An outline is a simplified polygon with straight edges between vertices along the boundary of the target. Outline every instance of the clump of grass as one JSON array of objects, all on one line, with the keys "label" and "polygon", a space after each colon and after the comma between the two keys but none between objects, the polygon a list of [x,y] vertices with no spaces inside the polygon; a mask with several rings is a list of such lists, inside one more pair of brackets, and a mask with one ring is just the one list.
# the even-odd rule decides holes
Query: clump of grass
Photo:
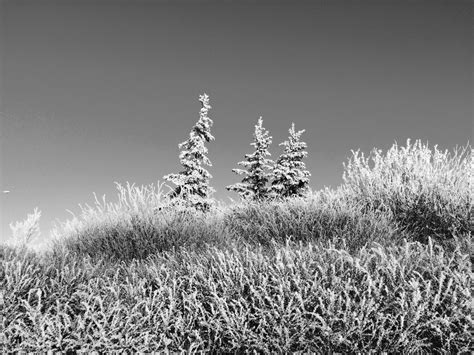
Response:
[{"label": "clump of grass", "polygon": [[388,240],[392,243],[403,238],[403,234],[392,224],[392,217],[389,213],[378,211],[368,211],[362,214],[357,204],[347,200],[340,191],[332,191],[327,189],[301,198],[290,198],[283,200],[275,200],[264,203],[254,202],[248,202],[236,205],[228,209],[225,215],[225,223],[227,230],[235,236],[254,244],[269,245],[275,241],[282,243],[289,239],[298,242],[319,242],[323,244],[330,243],[344,248],[352,253],[356,252],[364,246],[369,245],[374,242],[384,243]]},{"label": "clump of grass", "polygon": [[82,255],[87,255],[93,257],[108,257],[119,260],[143,259],[152,254],[183,247],[200,247],[210,244],[222,244],[223,226],[219,217],[220,213],[220,205],[213,205],[211,213],[207,213],[173,204],[171,209],[168,199],[161,192],[162,185],[152,185],[137,187],[127,183],[126,187],[116,183],[119,193],[117,202],[106,202],[104,197],[100,202],[96,196],[95,206],[81,206],[81,215],[58,226],[53,230],[54,248],[67,250]]},{"label": "clump of grass", "polygon": [[12,248],[17,248],[22,250],[26,250],[31,247],[35,243],[37,243],[41,235],[39,223],[41,216],[41,211],[36,207],[32,213],[27,215],[26,219],[22,221],[18,221],[14,223],[10,223],[10,227],[12,234],[9,240],[7,240],[7,244]]},{"label": "clump of grass", "polygon": [[473,168],[471,150],[468,146],[461,148],[455,148],[452,152],[439,150],[435,145],[433,149],[419,140],[412,144],[409,139],[405,147],[399,147],[396,143],[384,154],[379,150],[375,149],[366,157],[358,151],[354,152],[345,167],[343,178],[344,182],[342,188],[346,197],[363,206],[362,211],[390,211],[400,229],[409,233],[412,239],[425,243],[429,236],[446,247],[452,247],[456,238],[469,239],[472,210],[472,185],[471,180],[474,172]]},{"label": "clump of grass", "polygon": [[7,253],[3,256],[0,281],[4,291],[3,328],[6,339],[3,351],[65,351],[99,352],[122,351],[130,352],[177,351],[286,353],[291,352],[451,352],[456,353],[467,352],[472,346],[470,334],[474,326],[470,312],[472,271],[469,261],[458,249],[449,255],[433,244],[408,243],[398,247],[384,248],[380,246],[362,249],[357,257],[335,247],[322,247],[311,243],[306,245],[276,244],[269,248],[251,247],[167,252],[149,258],[145,261],[115,262],[64,255],[62,259],[25,257]]}]

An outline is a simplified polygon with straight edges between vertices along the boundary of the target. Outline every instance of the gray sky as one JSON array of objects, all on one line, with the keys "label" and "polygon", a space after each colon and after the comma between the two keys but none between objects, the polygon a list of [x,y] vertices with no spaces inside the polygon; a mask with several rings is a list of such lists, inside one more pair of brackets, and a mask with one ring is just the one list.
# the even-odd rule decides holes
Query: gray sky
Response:
[{"label": "gray sky", "polygon": [[139,1],[2,0],[1,4],[0,51],[1,158],[0,190],[12,190],[0,196],[2,239],[9,235],[8,222],[24,219],[37,205],[43,213],[41,227],[44,233],[48,231],[52,220],[69,218],[66,208],[78,213],[78,203],[93,203],[93,191],[114,201],[116,193],[113,182],[155,183],[168,173],[180,171],[177,145],[187,138],[190,130],[198,118],[198,95],[205,91],[211,96],[214,142],[208,145],[217,199],[238,198],[224,187],[240,180],[231,170],[250,150],[254,126],[260,114],[274,139],[271,149],[274,159],[281,151],[277,144],[284,140],[293,121],[298,129],[307,129],[303,137],[309,147],[307,166],[312,173],[311,187],[336,186],[342,182],[342,164],[353,149],[389,148],[395,140],[404,144],[407,138],[421,139],[446,149],[472,142],[472,2],[467,0],[430,1],[297,1]]}]

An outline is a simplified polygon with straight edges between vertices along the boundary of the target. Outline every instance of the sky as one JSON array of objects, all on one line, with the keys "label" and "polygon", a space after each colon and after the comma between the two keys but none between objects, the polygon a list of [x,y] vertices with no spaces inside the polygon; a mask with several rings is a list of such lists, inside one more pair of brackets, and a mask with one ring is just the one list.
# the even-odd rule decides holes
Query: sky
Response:
[{"label": "sky", "polygon": [[78,204],[94,204],[94,192],[110,201],[117,200],[114,182],[144,185],[160,182],[165,174],[180,171],[178,144],[186,139],[199,114],[198,96],[205,92],[210,95],[213,141],[208,146],[216,198],[225,201],[239,197],[224,187],[240,180],[231,170],[251,149],[253,130],[259,115],[273,137],[272,158],[276,159],[281,151],[278,144],[286,139],[290,125],[294,122],[297,130],[307,129],[302,138],[308,145],[307,167],[312,173],[311,188],[337,187],[342,181],[343,165],[353,148],[368,152],[375,147],[386,150],[396,141],[404,145],[408,137],[447,149],[473,142],[472,2],[468,0],[428,1],[350,0],[277,1],[123,0],[0,0],[0,189],[12,192],[0,195],[0,241],[10,237],[9,222],[22,220],[37,207],[42,211],[41,230],[46,236],[54,220],[64,221],[80,210]]}]

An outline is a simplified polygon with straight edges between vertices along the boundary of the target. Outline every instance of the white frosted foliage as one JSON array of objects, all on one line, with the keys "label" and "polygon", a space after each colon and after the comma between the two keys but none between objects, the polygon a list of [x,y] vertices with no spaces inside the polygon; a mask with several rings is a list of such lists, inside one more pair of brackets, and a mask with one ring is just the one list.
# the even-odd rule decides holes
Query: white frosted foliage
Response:
[{"label": "white frosted foliage", "polygon": [[208,116],[208,111],[212,108],[209,104],[209,95],[205,94],[198,96],[202,106],[200,110],[200,115],[199,119],[192,129],[187,140],[179,144],[180,153],[179,158],[180,162],[184,169],[180,172],[176,174],[167,174],[164,179],[177,185],[170,197],[180,197],[190,205],[195,206],[199,206],[206,205],[206,201],[215,190],[210,186],[209,182],[212,176],[203,165],[212,166],[211,162],[207,156],[208,150],[204,144],[215,139],[211,133],[211,128],[213,121]]},{"label": "white frosted foliage", "polygon": [[244,175],[242,182],[227,186],[227,190],[236,192],[244,199],[260,200],[269,197],[269,189],[268,184],[270,179],[271,169],[274,163],[272,160],[266,157],[271,155],[268,149],[272,142],[272,138],[267,130],[263,126],[263,120],[261,116],[255,126],[254,141],[251,145],[255,148],[253,153],[244,155],[246,160],[237,163],[246,169],[231,169],[235,174]]},{"label": "white frosted foliage", "polygon": [[294,122],[288,132],[290,133],[288,140],[279,144],[284,146],[284,152],[281,154],[276,163],[273,170],[272,193],[273,196],[278,197],[302,196],[309,190],[309,178],[312,174],[307,170],[303,159],[307,157],[306,147],[307,147],[306,143],[301,141],[301,135],[306,130],[296,131],[295,130]]}]

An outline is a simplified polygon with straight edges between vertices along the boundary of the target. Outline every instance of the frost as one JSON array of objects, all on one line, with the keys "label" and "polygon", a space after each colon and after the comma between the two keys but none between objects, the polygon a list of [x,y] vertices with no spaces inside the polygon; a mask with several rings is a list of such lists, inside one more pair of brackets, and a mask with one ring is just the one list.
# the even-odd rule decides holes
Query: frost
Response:
[{"label": "frost", "polygon": [[180,162],[184,169],[180,172],[176,174],[168,174],[162,178],[173,183],[176,187],[168,197],[174,199],[179,197],[180,202],[186,205],[205,210],[209,208],[210,200],[210,196],[215,190],[208,184],[212,176],[202,165],[212,166],[211,162],[207,156],[208,150],[204,145],[214,139],[210,129],[214,122],[208,116],[208,112],[211,107],[209,104],[209,95],[205,94],[198,96],[202,106],[200,110],[200,115],[199,119],[192,129],[187,140],[178,145],[182,151],[179,155]]},{"label": "frost", "polygon": [[41,211],[38,210],[38,208],[35,208],[32,214],[28,214],[26,219],[23,221],[18,221],[9,225],[12,232],[13,241],[11,241],[11,244],[17,246],[22,247],[32,243],[32,241],[39,238],[41,234],[39,226],[39,222],[41,215]]},{"label": "frost", "polygon": [[254,141],[251,145],[256,149],[253,153],[245,155],[246,160],[240,162],[237,164],[247,169],[233,169],[232,171],[239,175],[245,175],[241,182],[227,186],[227,190],[236,192],[244,199],[259,200],[268,198],[270,190],[267,185],[270,179],[270,171],[274,163],[273,160],[266,158],[271,155],[268,149],[272,142],[272,138],[267,130],[262,126],[263,120],[261,116],[255,126]]},{"label": "frost", "polygon": [[280,197],[303,196],[309,191],[309,182],[310,172],[306,170],[306,166],[303,160],[309,154],[305,151],[307,147],[305,142],[300,141],[301,135],[306,130],[295,131],[294,122],[288,132],[290,133],[288,140],[279,144],[284,146],[284,151],[278,159],[273,169],[272,184],[271,191],[273,197]]}]

